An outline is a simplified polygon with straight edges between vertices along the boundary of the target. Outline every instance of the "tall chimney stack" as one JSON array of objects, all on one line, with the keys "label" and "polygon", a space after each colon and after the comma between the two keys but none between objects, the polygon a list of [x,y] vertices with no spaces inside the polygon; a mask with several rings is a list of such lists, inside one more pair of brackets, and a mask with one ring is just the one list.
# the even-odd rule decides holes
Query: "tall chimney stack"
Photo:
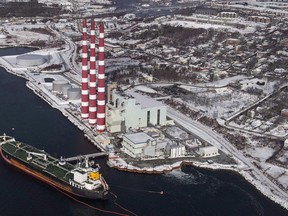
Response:
[{"label": "tall chimney stack", "polygon": [[83,22],[82,44],[82,76],[81,95],[81,118],[83,119],[87,119],[89,115],[88,112],[89,103],[88,100],[88,68],[87,63],[88,65],[87,44],[87,26],[86,19],[84,19]]},{"label": "tall chimney stack", "polygon": [[98,74],[98,88],[97,107],[97,132],[101,133],[105,131],[105,74],[104,55],[104,24],[100,22],[99,31],[99,47]]},{"label": "tall chimney stack", "polygon": [[96,66],[95,47],[95,24],[94,19],[91,20],[90,43],[90,75],[89,94],[89,125],[91,126],[95,126],[96,122]]}]

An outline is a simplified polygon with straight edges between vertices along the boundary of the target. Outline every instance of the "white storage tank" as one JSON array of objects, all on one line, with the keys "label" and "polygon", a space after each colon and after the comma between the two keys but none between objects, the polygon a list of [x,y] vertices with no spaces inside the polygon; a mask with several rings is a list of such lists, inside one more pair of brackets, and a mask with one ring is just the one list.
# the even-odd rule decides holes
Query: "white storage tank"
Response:
[{"label": "white storage tank", "polygon": [[69,82],[65,80],[56,80],[54,81],[53,82],[53,91],[55,91],[61,93],[62,93],[63,89],[63,86],[67,85],[68,83],[69,85]]},{"label": "white storage tank", "polygon": [[67,95],[69,100],[79,100],[81,97],[81,89],[79,88],[70,88],[69,90],[68,88]]},{"label": "white storage tank", "polygon": [[23,54],[25,55],[20,55],[16,57],[16,64],[19,65],[28,67],[37,66],[44,64],[46,61],[45,57],[41,55],[37,54]]},{"label": "white storage tank", "polygon": [[71,88],[71,84],[66,84],[62,86],[62,94],[66,96],[67,96],[68,92],[68,88],[69,90]]}]

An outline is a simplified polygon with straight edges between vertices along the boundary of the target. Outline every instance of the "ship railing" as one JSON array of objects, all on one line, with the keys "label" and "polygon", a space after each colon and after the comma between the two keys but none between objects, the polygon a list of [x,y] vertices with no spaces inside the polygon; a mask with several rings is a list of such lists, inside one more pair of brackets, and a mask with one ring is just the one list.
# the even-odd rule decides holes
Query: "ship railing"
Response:
[{"label": "ship railing", "polygon": [[48,168],[47,167],[47,164],[44,163],[36,159],[32,161],[32,163],[44,169]]},{"label": "ship railing", "polygon": [[0,136],[0,140],[4,140],[1,142],[0,141],[0,146],[6,143],[13,142],[15,142],[15,138],[7,136]]},{"label": "ship railing", "polygon": [[100,180],[105,190],[108,190],[109,188],[108,184],[107,184],[105,179],[101,176]]},{"label": "ship railing", "polygon": [[74,187],[81,189],[85,188],[84,187],[84,185],[82,185],[70,179],[69,182],[69,184],[73,186]]}]

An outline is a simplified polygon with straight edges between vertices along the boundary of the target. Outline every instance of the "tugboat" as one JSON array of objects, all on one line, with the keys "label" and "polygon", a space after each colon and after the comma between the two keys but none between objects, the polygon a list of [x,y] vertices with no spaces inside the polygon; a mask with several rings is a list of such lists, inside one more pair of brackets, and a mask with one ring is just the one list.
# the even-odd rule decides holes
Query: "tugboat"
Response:
[{"label": "tugboat", "polygon": [[[88,160],[89,158],[101,155],[105,155],[105,153],[99,153],[64,159],[62,157],[60,160],[53,157],[45,152],[27,144],[17,141],[12,137],[4,135],[0,137],[0,153],[5,162],[46,183],[65,192],[78,197],[92,199],[100,199],[105,200],[108,196],[109,187],[104,178],[99,172],[100,166],[97,164],[91,164]],[[74,165],[68,162],[77,159],[83,159],[81,162]]]}]

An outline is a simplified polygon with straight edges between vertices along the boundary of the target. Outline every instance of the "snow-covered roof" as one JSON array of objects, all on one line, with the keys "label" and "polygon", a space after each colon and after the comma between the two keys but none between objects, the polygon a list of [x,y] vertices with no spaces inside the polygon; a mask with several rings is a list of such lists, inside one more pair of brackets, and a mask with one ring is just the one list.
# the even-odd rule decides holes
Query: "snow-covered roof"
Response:
[{"label": "snow-covered roof", "polygon": [[125,134],[124,137],[125,137],[131,141],[135,144],[141,144],[145,143],[149,140],[154,141],[154,139],[145,133],[143,132],[138,132],[140,133],[129,134]]},{"label": "snow-covered roof", "polygon": [[141,107],[145,109],[146,108],[160,107],[164,107],[166,106],[162,103],[152,98],[150,98],[138,93],[131,90],[129,91],[127,91],[127,93],[135,98],[136,102],[137,103],[141,104]]},{"label": "snow-covered roof", "polygon": [[218,148],[214,146],[205,146],[207,147],[202,147],[201,146],[200,151],[204,151],[203,152],[205,151],[206,152],[212,152],[217,150],[218,152]]}]

